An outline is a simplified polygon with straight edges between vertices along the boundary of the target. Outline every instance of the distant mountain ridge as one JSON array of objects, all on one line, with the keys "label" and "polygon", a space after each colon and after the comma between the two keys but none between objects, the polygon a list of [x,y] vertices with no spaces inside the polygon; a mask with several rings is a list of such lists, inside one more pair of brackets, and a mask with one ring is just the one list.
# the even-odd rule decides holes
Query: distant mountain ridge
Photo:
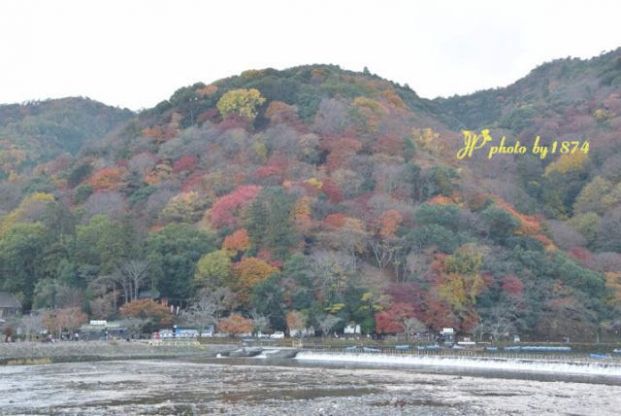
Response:
[{"label": "distant mountain ridge", "polygon": [[114,108],[86,98],[71,97],[60,99],[53,99],[42,101],[35,101],[23,104],[0,105],[0,151],[8,151],[11,147],[15,151],[23,151],[27,153],[25,163],[33,164],[39,162],[50,160],[64,153],[75,154],[90,140],[95,140],[104,136],[118,127],[126,123],[134,115],[131,111]]}]

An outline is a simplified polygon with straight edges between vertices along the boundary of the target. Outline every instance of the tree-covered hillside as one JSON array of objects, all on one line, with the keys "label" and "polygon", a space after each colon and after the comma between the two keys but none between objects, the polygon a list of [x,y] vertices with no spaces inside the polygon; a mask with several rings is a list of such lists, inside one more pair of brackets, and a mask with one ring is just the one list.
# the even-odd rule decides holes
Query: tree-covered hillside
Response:
[{"label": "tree-covered hillside", "polygon": [[[0,187],[0,289],[19,295],[26,310],[79,308],[94,318],[151,317],[149,328],[170,324],[166,311],[144,297],[181,307],[176,322],[193,326],[219,321],[222,328],[291,329],[312,326],[319,332],[337,332],[353,321],[367,333],[389,334],[455,327],[460,333],[499,338],[515,334],[536,339],[593,339],[596,335],[613,336],[621,325],[621,96],[618,91],[620,50],[587,61],[563,60],[545,64],[510,87],[430,102],[413,91],[369,73],[356,73],[325,65],[247,71],[238,76],[183,88],[155,107],[134,116],[90,102],[81,110],[68,102],[44,113],[16,105],[0,109],[0,137],[26,153],[19,167],[9,167]],[[540,135],[547,140],[588,136],[593,146],[588,157],[538,159],[526,156],[458,161],[454,152],[461,143],[460,128],[487,129],[513,137]],[[11,137],[2,131],[22,132]]]},{"label": "tree-covered hillside", "polygon": [[18,174],[24,170],[66,154],[74,155],[90,140],[100,138],[127,122],[133,115],[132,111],[113,108],[86,98],[67,98],[63,99],[30,102],[25,104],[0,105],[0,178],[5,179],[12,174]]}]

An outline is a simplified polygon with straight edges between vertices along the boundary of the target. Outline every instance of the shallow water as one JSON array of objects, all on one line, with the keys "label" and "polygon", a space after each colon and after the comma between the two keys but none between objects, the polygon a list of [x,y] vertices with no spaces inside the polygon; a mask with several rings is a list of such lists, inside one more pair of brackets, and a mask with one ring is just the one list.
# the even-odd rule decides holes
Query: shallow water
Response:
[{"label": "shallow water", "polygon": [[467,357],[434,355],[400,354],[331,353],[304,351],[297,354],[295,361],[304,364],[318,364],[324,366],[330,365],[356,367],[408,368],[426,372],[487,377],[495,377],[525,379],[544,381],[576,381],[597,384],[612,384],[621,385],[621,363],[616,360],[612,361],[598,361],[579,359],[569,357],[562,361],[550,359],[545,360],[538,358]]},{"label": "shallow water", "polygon": [[421,373],[414,369],[321,368],[317,367],[260,365],[223,363],[202,363],[178,361],[146,360],[56,364],[33,366],[0,367],[0,415],[38,414],[53,415],[125,415],[129,414],[152,415],[205,414],[256,415],[496,415],[618,415],[621,404],[621,386],[553,381],[523,380]]}]

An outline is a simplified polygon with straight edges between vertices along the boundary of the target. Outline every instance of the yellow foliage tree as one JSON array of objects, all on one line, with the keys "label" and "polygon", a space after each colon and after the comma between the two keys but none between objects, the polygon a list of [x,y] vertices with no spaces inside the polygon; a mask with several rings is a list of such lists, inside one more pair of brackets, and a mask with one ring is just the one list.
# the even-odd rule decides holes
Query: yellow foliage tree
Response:
[{"label": "yellow foliage tree", "polygon": [[36,192],[26,197],[20,202],[19,206],[7,214],[0,222],[0,238],[17,222],[32,209],[36,206],[43,206],[51,202],[55,201],[55,197],[52,194],[40,192]]},{"label": "yellow foliage tree", "polygon": [[298,229],[305,230],[309,228],[311,224],[311,204],[312,200],[307,196],[303,196],[296,201],[293,212],[294,217],[294,221]]},{"label": "yellow foliage tree", "polygon": [[445,258],[444,263],[444,274],[438,290],[440,297],[446,301],[452,308],[458,314],[472,308],[476,301],[476,297],[480,294],[485,287],[485,282],[480,274],[480,270],[486,250],[473,244],[465,244],[458,248],[454,254]]},{"label": "yellow foliage tree", "polygon": [[608,301],[612,306],[621,310],[621,270],[616,272],[609,272],[605,273],[606,282],[606,286],[610,291],[610,296]]},{"label": "yellow foliage tree", "polygon": [[382,94],[385,99],[393,106],[401,109],[405,109],[408,107],[405,103],[397,93],[394,89],[388,89],[384,91],[383,90]]},{"label": "yellow foliage tree", "polygon": [[412,136],[416,145],[425,150],[435,155],[443,153],[447,147],[439,139],[440,135],[431,128],[425,128],[423,129],[412,129]]},{"label": "yellow foliage tree", "polygon": [[167,221],[186,222],[193,223],[198,221],[201,217],[205,206],[207,202],[205,198],[201,198],[197,192],[192,191],[190,192],[183,192],[170,199],[160,215],[161,219]]},{"label": "yellow foliage tree", "polygon": [[322,188],[323,184],[324,183],[320,180],[314,177],[313,177],[306,180],[305,179],[305,183],[319,190]]},{"label": "yellow foliage tree", "polygon": [[557,172],[563,174],[573,171],[583,170],[588,159],[588,155],[580,151],[577,151],[573,153],[567,153],[562,155],[556,160],[548,165],[545,170],[545,176],[549,175],[554,172]]},{"label": "yellow foliage tree", "polygon": [[257,89],[251,88],[253,89],[235,89],[227,92],[218,100],[217,107],[223,117],[225,117],[231,114],[235,114],[245,118],[251,121],[255,118],[257,114],[256,107],[264,103],[265,99]]}]

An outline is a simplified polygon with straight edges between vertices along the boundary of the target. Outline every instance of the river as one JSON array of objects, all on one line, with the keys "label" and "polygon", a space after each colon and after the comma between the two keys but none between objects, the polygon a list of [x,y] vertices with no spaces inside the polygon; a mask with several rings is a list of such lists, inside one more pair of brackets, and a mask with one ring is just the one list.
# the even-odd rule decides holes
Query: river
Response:
[{"label": "river", "polygon": [[451,374],[434,374],[413,369],[347,368],[294,365],[281,366],[262,363],[255,359],[194,362],[183,360],[138,360],[61,363],[44,365],[0,367],[0,415],[192,415],[213,414],[238,415],[419,415],[618,415],[621,407],[621,385],[501,378],[489,374],[485,377]]}]

